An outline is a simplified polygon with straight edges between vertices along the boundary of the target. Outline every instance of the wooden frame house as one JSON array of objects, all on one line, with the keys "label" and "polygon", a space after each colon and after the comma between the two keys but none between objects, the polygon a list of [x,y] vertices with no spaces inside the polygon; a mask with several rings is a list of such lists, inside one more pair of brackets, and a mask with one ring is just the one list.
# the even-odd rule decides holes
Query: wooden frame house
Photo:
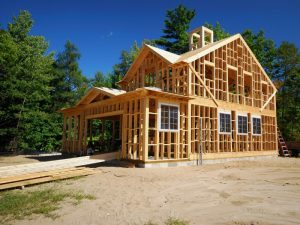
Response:
[{"label": "wooden frame house", "polygon": [[[190,32],[190,51],[181,55],[177,55],[149,45],[144,45],[136,59],[122,80],[118,83],[120,90],[98,87],[91,88],[75,107],[61,110],[64,115],[63,142],[63,151],[68,153],[87,154],[87,146],[93,135],[92,120],[113,120],[113,137],[117,133],[119,143],[120,158],[134,160],[143,164],[171,162],[194,162],[200,158],[201,160],[272,155],[277,155],[276,114],[276,88],[240,34],[237,34],[214,43],[213,32],[202,26]],[[118,130],[114,129],[118,123]]]}]

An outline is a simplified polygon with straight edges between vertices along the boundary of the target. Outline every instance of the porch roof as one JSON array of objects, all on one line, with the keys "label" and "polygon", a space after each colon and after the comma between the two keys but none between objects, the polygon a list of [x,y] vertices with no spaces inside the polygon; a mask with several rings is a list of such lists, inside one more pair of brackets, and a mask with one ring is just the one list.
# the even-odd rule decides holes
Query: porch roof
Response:
[{"label": "porch roof", "polygon": [[169,98],[175,101],[187,101],[195,98],[190,96],[185,96],[173,93],[165,92],[158,88],[154,87],[145,87],[143,88],[139,88],[134,91],[122,93],[119,94],[103,100],[96,102],[90,102],[86,104],[79,104],[88,94],[91,90],[91,88],[87,93],[75,106],[68,108],[64,108],[58,111],[59,112],[64,113],[80,111],[85,109],[91,107],[104,104],[108,104],[112,102],[121,101],[125,101],[138,96],[139,97],[154,96],[160,97]]}]

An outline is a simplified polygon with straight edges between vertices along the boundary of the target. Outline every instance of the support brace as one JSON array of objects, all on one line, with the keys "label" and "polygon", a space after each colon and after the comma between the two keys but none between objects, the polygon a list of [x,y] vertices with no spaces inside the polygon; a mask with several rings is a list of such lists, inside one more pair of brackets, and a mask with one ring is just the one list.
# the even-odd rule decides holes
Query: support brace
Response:
[{"label": "support brace", "polygon": [[216,105],[217,106],[219,106],[217,101],[213,95],[210,91],[208,87],[206,86],[204,82],[199,75],[191,65],[190,63],[189,66],[191,70],[194,74],[199,80],[200,82],[208,93]]}]

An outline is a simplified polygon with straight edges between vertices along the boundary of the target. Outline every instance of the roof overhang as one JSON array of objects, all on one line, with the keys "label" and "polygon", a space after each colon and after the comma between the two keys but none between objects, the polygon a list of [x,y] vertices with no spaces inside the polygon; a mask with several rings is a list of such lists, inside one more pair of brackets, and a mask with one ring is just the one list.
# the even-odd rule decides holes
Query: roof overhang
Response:
[{"label": "roof overhang", "polygon": [[88,90],[88,91],[81,99],[76,105],[76,106],[89,104],[90,103],[100,94],[102,94],[110,98],[122,94],[126,93],[126,91],[122,90],[115,89],[111,88],[103,87],[93,87]]},{"label": "roof overhang", "polygon": [[139,88],[134,91],[124,93],[98,102],[94,102],[87,104],[76,105],[76,106],[59,110],[58,112],[64,113],[80,111],[90,107],[106,104],[114,103],[118,101],[130,100],[130,99],[138,97],[144,97],[148,96],[151,97],[151,96],[155,97],[168,98],[173,101],[181,101],[185,102],[191,99],[195,98],[190,96],[185,96],[177,94],[166,92],[154,87],[145,87],[143,88]]},{"label": "roof overhang", "polygon": [[162,59],[163,60],[168,64],[172,64],[176,62],[180,57],[180,56],[170,52],[164,50],[159,48],[154,47],[150,45],[144,44],[138,55],[121,81],[117,82],[117,84],[127,83],[126,82],[126,81],[131,75],[135,73],[135,72],[143,61],[149,52],[151,52]]}]

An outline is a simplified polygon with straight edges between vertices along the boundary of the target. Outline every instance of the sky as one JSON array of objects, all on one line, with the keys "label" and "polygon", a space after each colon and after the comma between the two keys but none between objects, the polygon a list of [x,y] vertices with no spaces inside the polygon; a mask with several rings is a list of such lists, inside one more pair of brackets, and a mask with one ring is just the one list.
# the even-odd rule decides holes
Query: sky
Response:
[{"label": "sky", "polygon": [[105,73],[112,71],[112,66],[119,62],[121,50],[129,50],[135,40],[140,44],[145,39],[158,39],[162,34],[166,10],[173,9],[181,3],[190,9],[196,9],[196,15],[191,24],[190,30],[200,26],[206,22],[214,24],[218,21],[226,31],[233,34],[240,33],[246,29],[250,29],[256,32],[263,28],[266,37],[274,40],[277,45],[284,41],[288,41],[296,44],[300,48],[300,0],[253,0],[249,1],[239,0],[180,0],[153,0],[149,1],[135,0],[64,0],[0,0],[0,26],[6,29],[7,25],[11,21],[13,16],[17,16],[20,10],[29,10],[35,22],[30,34],[44,36],[49,43],[49,51],[59,52],[63,50],[65,42],[69,40],[77,46],[81,54],[79,64],[85,76],[92,78],[97,71],[101,71]]}]

